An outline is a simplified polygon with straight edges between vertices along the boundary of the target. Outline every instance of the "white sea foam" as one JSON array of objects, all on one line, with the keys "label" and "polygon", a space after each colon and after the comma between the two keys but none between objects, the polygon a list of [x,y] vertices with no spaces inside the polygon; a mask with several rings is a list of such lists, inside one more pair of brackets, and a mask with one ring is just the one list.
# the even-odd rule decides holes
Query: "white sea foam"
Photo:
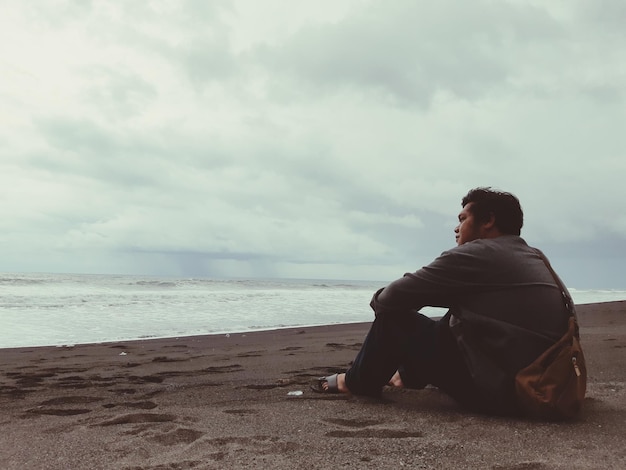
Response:
[{"label": "white sea foam", "polygon": [[[245,279],[235,280],[203,279],[178,279],[131,276],[40,274],[0,274],[0,348],[28,346],[76,344],[149,338],[240,332],[288,327],[372,321],[373,315],[368,305],[372,294],[387,283],[367,281]],[[626,290],[583,290],[571,289],[576,304],[626,299]],[[421,311],[430,316],[442,315],[443,309],[426,308]]]}]

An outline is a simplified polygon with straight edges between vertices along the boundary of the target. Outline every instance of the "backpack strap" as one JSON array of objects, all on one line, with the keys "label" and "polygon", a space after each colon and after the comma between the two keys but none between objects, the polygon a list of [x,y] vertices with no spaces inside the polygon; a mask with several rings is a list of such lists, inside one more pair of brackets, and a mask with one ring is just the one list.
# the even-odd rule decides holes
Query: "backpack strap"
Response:
[{"label": "backpack strap", "polygon": [[537,249],[536,251],[543,261],[553,277],[556,283],[559,288],[565,305],[570,317],[577,318],[576,312],[573,300],[567,289],[564,285],[562,281],[556,273],[545,255],[541,251]]}]

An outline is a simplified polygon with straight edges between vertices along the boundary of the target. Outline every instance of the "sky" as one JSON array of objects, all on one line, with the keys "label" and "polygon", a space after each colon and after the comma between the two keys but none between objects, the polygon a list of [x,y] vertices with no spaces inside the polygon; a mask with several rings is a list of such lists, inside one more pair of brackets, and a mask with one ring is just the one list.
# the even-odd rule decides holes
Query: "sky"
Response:
[{"label": "sky", "polygon": [[0,271],[135,274],[198,277],[283,277],[390,281],[423,266],[452,246],[462,198],[471,187],[488,186],[515,193],[525,212],[524,239],[544,251],[569,288],[626,289],[626,28],[626,4],[621,0],[319,0],[315,2],[212,0],[123,2],[43,0],[0,0]]}]

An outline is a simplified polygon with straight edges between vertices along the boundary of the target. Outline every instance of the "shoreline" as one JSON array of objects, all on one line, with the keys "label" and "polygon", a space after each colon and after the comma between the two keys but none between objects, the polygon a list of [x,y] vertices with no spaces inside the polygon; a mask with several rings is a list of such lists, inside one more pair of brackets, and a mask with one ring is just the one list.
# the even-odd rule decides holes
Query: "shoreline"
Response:
[{"label": "shoreline", "polygon": [[114,339],[95,342],[85,342],[50,344],[17,346],[11,347],[0,347],[0,352],[8,350],[17,349],[48,348],[70,348],[78,346],[90,346],[105,345],[124,342],[137,342],[167,340],[180,340],[188,338],[194,339],[208,337],[216,337],[236,335],[241,335],[245,336],[250,334],[279,331],[284,330],[308,329],[332,327],[359,325],[368,325],[372,322],[348,322],[346,323],[316,324],[310,325],[275,327],[264,329],[214,332],[203,334],[196,334],[172,336],[155,336],[147,337]]},{"label": "shoreline", "polygon": [[152,337],[144,338],[110,340],[98,342],[79,343],[69,344],[57,344],[22,346],[0,348],[0,353],[13,351],[26,352],[41,349],[72,349],[78,347],[105,347],[122,343],[137,344],[153,342],[160,344],[164,342],[177,342],[181,341],[202,342],[211,340],[221,344],[220,338],[228,339],[232,337],[237,338],[244,338],[248,336],[262,337],[267,335],[274,336],[275,333],[284,332],[296,334],[301,334],[307,332],[314,332],[317,330],[335,330],[340,333],[343,329],[350,330],[354,327],[358,329],[362,329],[366,332],[371,322],[352,322],[348,323],[338,323],[318,325],[278,327],[269,329],[229,332],[175,336]]},{"label": "shoreline", "polygon": [[[207,336],[236,335],[249,334],[261,332],[285,330],[303,328],[305,329],[323,327],[330,327],[344,325],[363,325],[372,323],[367,321],[357,321],[353,322],[341,322],[326,324],[309,324],[285,326],[278,326],[259,329],[239,330],[227,330],[207,333],[171,336],[173,335],[142,337],[133,337],[114,339],[92,342],[81,342],[67,343],[63,342],[50,344],[28,345],[24,345],[4,347],[0,346],[0,351],[12,349],[47,347],[72,347],[80,345],[102,345],[111,343],[175,339],[193,338]],[[596,302],[584,304],[575,304],[576,308],[587,306],[614,304],[624,303],[626,306],[626,300],[612,300],[610,301]],[[440,316],[432,316],[431,318],[440,318]]]},{"label": "shoreline", "polygon": [[370,323],[339,324],[222,334],[76,345],[71,347],[39,346],[2,349],[0,356],[0,469],[59,469],[74,468],[139,470],[237,468],[308,468],[328,463],[362,468],[503,469],[581,469],[626,467],[623,437],[626,433],[626,301],[577,305],[581,329],[581,338],[589,372],[588,391],[582,415],[571,422],[549,423],[481,415],[464,410],[437,389],[413,390],[384,389],[382,402],[340,395],[320,395],[309,391],[309,384],[317,377],[346,370],[359,349]]}]

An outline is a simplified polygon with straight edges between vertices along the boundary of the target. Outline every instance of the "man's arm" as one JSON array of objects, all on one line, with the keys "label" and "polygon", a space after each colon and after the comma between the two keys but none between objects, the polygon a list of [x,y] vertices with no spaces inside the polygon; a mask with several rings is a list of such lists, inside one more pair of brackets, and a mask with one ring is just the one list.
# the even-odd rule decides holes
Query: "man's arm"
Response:
[{"label": "man's arm", "polygon": [[370,305],[377,315],[382,313],[389,314],[400,314],[421,309],[425,306],[442,307],[451,307],[460,297],[469,293],[479,292],[484,286],[485,272],[490,269],[485,257],[481,255],[480,245],[459,247],[445,252],[430,264],[413,273],[408,273],[374,294]]}]

